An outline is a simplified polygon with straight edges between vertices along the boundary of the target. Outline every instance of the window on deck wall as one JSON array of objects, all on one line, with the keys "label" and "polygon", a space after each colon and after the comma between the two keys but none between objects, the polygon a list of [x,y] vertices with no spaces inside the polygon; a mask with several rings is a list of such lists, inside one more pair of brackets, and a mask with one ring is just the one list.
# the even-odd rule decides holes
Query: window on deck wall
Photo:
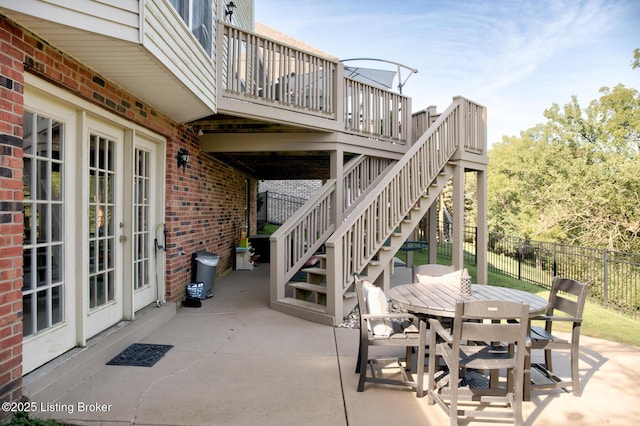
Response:
[{"label": "window on deck wall", "polygon": [[208,56],[212,57],[212,47],[213,17],[212,0],[170,0],[170,2],[182,18],[198,41],[204,49]]}]

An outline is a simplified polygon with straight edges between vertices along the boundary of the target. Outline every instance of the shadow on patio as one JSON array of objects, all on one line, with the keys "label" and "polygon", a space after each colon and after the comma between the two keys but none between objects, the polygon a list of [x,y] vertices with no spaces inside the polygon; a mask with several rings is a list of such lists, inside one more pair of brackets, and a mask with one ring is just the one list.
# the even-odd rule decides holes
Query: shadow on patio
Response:
[{"label": "shadow on patio", "polygon": [[[440,425],[449,420],[437,406],[428,406],[426,398],[418,400],[410,389],[367,384],[363,393],[356,392],[358,376],[354,372],[358,346],[358,332],[352,329],[327,327],[282,314],[269,308],[269,267],[262,264],[252,271],[234,271],[216,282],[214,298],[203,301],[202,308],[182,308],[176,314],[174,305],[146,308],[138,319],[83,350],[76,350],[67,356],[25,377],[24,393],[38,406],[37,418],[52,418],[75,424],[230,425],[358,425],[413,424]],[[592,425],[610,424],[633,425],[640,416],[640,395],[635,391],[640,375],[636,369],[628,368],[640,364],[640,349],[582,336],[580,371],[583,396],[579,398],[561,391],[547,393],[533,392],[532,401],[524,404],[525,423],[529,425],[559,424]],[[174,345],[153,367],[110,366],[104,364],[133,342]],[[410,281],[410,269],[398,266],[393,276],[394,284]]]}]

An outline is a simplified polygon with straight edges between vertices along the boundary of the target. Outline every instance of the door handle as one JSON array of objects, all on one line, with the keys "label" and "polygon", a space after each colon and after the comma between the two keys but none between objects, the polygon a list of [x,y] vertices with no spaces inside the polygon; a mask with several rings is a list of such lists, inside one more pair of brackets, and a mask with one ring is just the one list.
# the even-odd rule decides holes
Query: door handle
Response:
[{"label": "door handle", "polygon": [[119,238],[119,242],[122,243],[126,242],[127,241],[127,237],[123,235],[122,234]]}]

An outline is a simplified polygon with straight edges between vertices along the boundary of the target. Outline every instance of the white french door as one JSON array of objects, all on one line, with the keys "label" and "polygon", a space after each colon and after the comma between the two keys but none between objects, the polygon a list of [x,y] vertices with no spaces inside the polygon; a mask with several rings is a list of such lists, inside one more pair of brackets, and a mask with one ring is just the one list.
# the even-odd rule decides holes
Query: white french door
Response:
[{"label": "white french door", "polygon": [[163,138],[107,113],[31,76],[26,76],[23,149],[24,155],[23,192],[24,196],[23,299],[23,374],[27,373],[75,347],[85,345],[88,340],[120,321],[134,318],[135,312],[155,301],[164,299],[164,251],[155,249],[154,239],[158,236],[160,244],[165,245],[162,224],[164,216],[164,163]]},{"label": "white french door", "polygon": [[159,253],[155,243],[156,234],[159,227],[157,223],[162,219],[158,217],[157,198],[157,151],[156,144],[137,136],[134,148],[133,163],[133,201],[132,252],[132,273],[134,311],[138,311],[153,302],[160,299],[158,288],[159,281],[157,267],[157,258],[164,253]]},{"label": "white french door", "polygon": [[76,289],[73,274],[78,260],[71,244],[77,225],[73,212],[77,162],[74,154],[76,111],[67,105],[51,100],[25,87],[25,110],[23,120],[23,142],[24,164],[23,183],[24,205],[23,282],[23,374],[27,373],[55,357],[76,346]]},{"label": "white french door", "polygon": [[84,338],[90,337],[123,319],[124,313],[123,264],[124,245],[128,239],[125,233],[124,210],[124,189],[123,168],[125,145],[123,128],[88,117],[85,144],[88,163],[85,179],[87,186],[86,196],[88,231],[86,242],[88,273],[82,290],[86,320],[84,324]]}]

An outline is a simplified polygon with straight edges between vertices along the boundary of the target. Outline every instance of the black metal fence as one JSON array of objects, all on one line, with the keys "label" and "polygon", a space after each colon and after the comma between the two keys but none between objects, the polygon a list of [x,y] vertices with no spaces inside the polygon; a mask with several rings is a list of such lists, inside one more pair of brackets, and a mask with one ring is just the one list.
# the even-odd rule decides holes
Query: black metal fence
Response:
[{"label": "black metal fence", "polygon": [[280,225],[286,221],[291,216],[307,201],[307,199],[269,191],[265,191],[257,194],[257,223],[259,229],[266,223]]},{"label": "black metal fence", "polygon": [[[630,314],[635,317],[640,316],[640,254],[567,245],[551,242],[537,241],[490,231],[488,238],[488,250],[487,255],[489,271],[536,284],[550,290],[554,276],[561,276],[575,279],[588,285],[589,298],[615,310]],[[258,194],[258,227],[266,223],[280,225],[307,201],[303,198],[267,191]],[[465,227],[464,238],[464,263],[477,266],[477,227]],[[438,257],[451,260],[452,254],[450,224],[440,224],[438,235]],[[419,239],[426,239],[426,221],[420,227]]]},{"label": "black metal fence", "polygon": [[[509,276],[550,289],[554,276],[561,276],[575,279],[588,285],[589,298],[611,308],[637,317],[640,313],[640,254],[567,245],[553,242],[536,241],[489,231],[488,242],[488,271]],[[464,262],[470,264],[477,265],[477,229],[473,227],[465,227],[465,239]],[[451,258],[451,243],[444,242],[438,244],[438,255],[446,258]]]}]

